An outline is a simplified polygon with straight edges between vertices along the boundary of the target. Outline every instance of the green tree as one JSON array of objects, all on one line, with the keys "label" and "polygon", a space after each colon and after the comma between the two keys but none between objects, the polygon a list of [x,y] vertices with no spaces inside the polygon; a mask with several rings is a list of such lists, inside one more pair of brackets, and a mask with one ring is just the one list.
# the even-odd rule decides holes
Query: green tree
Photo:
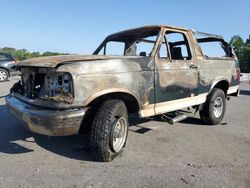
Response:
[{"label": "green tree", "polygon": [[51,52],[47,51],[43,53],[42,56],[50,56],[63,55],[67,55],[65,53]]},{"label": "green tree", "polygon": [[40,57],[41,56],[40,52],[33,52],[29,55],[31,55],[31,58]]},{"label": "green tree", "polygon": [[30,53],[26,51],[28,50],[24,49],[19,49],[21,50],[17,50],[12,54],[14,55],[16,59],[21,60],[26,60],[24,59],[30,58]]},{"label": "green tree", "polygon": [[14,48],[8,47],[4,47],[0,50],[3,52],[12,54],[17,50]]},{"label": "green tree", "polygon": [[242,54],[241,61],[243,62],[242,65],[242,70],[248,73],[250,73],[250,44],[247,45],[246,44],[242,50]]},{"label": "green tree", "polygon": [[41,54],[40,52],[29,52],[25,49],[17,49],[10,47],[2,47],[4,48],[0,48],[0,51],[7,53],[9,53],[13,55],[16,59],[17,60],[21,61],[29,58],[41,57],[48,56],[63,55],[67,55],[67,53],[50,52],[48,51]]},{"label": "green tree", "polygon": [[241,72],[250,72],[250,37],[244,42],[242,38],[238,35],[236,35],[232,37],[230,41],[230,44],[233,48],[237,56],[240,63]]}]

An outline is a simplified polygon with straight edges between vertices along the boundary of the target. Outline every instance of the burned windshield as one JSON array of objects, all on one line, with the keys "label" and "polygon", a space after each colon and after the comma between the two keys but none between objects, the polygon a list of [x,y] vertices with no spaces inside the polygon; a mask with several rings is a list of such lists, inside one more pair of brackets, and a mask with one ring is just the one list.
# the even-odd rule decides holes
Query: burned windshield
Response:
[{"label": "burned windshield", "polygon": [[129,56],[151,56],[152,51],[154,48],[160,29],[153,29],[149,30],[145,29],[146,30],[132,30],[111,35],[104,40],[104,41],[97,49],[94,53],[96,55],[115,55],[124,56],[122,55]]}]

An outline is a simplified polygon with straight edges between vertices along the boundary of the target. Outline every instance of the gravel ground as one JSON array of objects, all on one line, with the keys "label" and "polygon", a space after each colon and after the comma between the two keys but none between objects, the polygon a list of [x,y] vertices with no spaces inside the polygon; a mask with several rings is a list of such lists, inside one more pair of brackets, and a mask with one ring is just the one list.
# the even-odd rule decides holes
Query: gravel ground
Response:
[{"label": "gravel ground", "polygon": [[[191,117],[179,123],[172,125],[160,120],[155,119],[139,119],[135,117],[130,118],[130,128],[127,146],[122,156],[109,163],[103,163],[92,161],[92,158],[88,155],[86,142],[87,136],[81,135],[65,137],[54,137],[50,138],[32,133],[20,126],[18,121],[11,115],[6,106],[3,98],[0,99],[0,187],[151,187],[226,187],[250,187],[250,126],[249,122],[250,118],[249,110],[250,100],[250,84],[245,83],[241,85],[241,96],[232,98],[227,104],[227,111],[222,125],[212,126],[203,125],[198,116],[190,115]],[[8,82],[0,83],[0,96],[7,94],[11,86],[19,77],[13,77]]]}]

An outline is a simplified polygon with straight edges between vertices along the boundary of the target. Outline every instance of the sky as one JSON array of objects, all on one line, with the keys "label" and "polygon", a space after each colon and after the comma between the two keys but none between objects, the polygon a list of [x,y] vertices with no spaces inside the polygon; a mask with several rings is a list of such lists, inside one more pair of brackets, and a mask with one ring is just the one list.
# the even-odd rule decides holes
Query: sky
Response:
[{"label": "sky", "polygon": [[8,46],[20,49],[24,48],[31,52],[36,51],[42,52],[47,51],[53,51],[66,53],[91,54],[107,35],[118,31],[140,26],[149,25],[161,24],[165,25],[180,26],[193,29],[199,31],[222,35],[228,41],[232,36],[237,34],[246,40],[250,34],[250,0],[239,0],[235,1],[229,0],[205,0],[201,1],[195,0],[174,0],[145,0],[141,1],[131,0],[120,1],[116,0],[42,0],[0,0],[0,48]]}]

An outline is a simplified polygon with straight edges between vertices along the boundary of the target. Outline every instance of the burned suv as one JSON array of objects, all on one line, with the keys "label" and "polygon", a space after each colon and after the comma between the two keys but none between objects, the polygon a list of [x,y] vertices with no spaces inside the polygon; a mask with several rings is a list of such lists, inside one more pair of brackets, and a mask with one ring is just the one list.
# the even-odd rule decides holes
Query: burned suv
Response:
[{"label": "burned suv", "polygon": [[27,59],[16,66],[21,72],[21,80],[12,87],[10,96],[6,97],[6,102],[10,109],[24,124],[31,131],[45,135],[54,136],[62,136],[78,134],[79,130],[89,129],[90,146],[93,156],[100,161],[109,161],[122,152],[126,143],[128,132],[128,113],[138,113],[141,118],[148,117],[175,111],[187,107],[193,107],[200,112],[200,116],[204,123],[214,125],[221,121],[225,112],[227,95],[238,93],[240,73],[237,58],[229,45],[221,36],[208,34],[182,28],[157,25],[138,28],[116,33],[107,37],[94,52],[93,55],[68,55]]}]

